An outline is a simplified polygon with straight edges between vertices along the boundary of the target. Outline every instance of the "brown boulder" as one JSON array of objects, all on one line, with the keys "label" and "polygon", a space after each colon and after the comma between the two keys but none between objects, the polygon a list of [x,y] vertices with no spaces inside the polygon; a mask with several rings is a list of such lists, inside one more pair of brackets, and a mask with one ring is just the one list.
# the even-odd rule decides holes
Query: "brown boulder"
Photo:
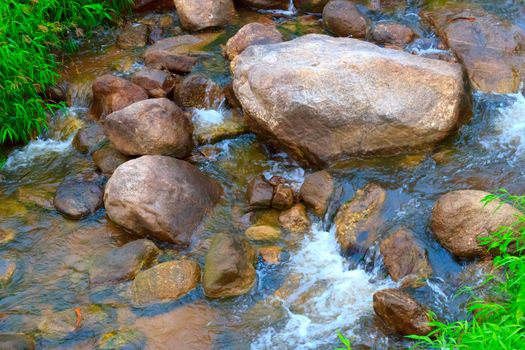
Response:
[{"label": "brown boulder", "polygon": [[368,24],[367,19],[360,11],[355,4],[346,0],[332,0],[323,8],[323,22],[326,29],[338,36],[345,37],[363,38],[366,36]]},{"label": "brown boulder", "polygon": [[73,147],[82,153],[89,153],[96,149],[102,143],[107,140],[102,126],[98,123],[91,123],[84,127],[79,130],[75,136],[72,142]]},{"label": "brown boulder", "polygon": [[150,97],[155,98],[166,97],[173,89],[175,85],[176,81],[171,74],[161,70],[156,69],[144,68],[134,74],[132,78],[132,82],[140,86],[145,89]]},{"label": "brown boulder", "polygon": [[146,306],[152,304],[172,301],[180,298],[195,289],[200,280],[201,276],[200,268],[198,263],[190,260],[179,260],[175,261],[171,261],[159,264],[147,270],[140,272],[136,277],[131,286],[131,298],[134,306],[139,307]]},{"label": "brown boulder", "polygon": [[90,284],[98,284],[110,282],[118,282],[133,279],[142,268],[151,266],[153,264],[160,252],[153,242],[146,239],[140,239],[128,243],[120,247],[112,249],[104,255],[95,257],[89,271]]},{"label": "brown boulder", "polygon": [[273,195],[273,187],[268,183],[266,181],[263,176],[258,176],[251,180],[248,185],[247,194],[248,203],[251,209],[259,209],[270,208],[271,206]]},{"label": "brown boulder", "polygon": [[244,240],[229,234],[222,233],[215,236],[211,244],[206,257],[203,277],[202,281],[205,295],[211,298],[221,298],[238,296],[246,293],[255,285],[256,273],[254,266],[255,260],[255,253],[252,247]]},{"label": "brown boulder", "polygon": [[293,190],[289,187],[282,184],[280,184],[275,187],[272,202],[272,207],[279,210],[286,210],[292,207],[294,200],[294,194]]},{"label": "brown boulder", "polygon": [[[344,251],[348,250],[359,243],[359,245],[367,246],[373,242],[377,237],[377,232],[381,219],[380,214],[386,198],[386,193],[384,189],[375,184],[368,184],[363,188],[358,190],[352,199],[340,207],[335,218],[336,230],[337,239]],[[360,236],[366,234],[365,238]]]},{"label": "brown boulder", "polygon": [[190,0],[174,0],[174,1],[181,24],[184,29],[191,31],[197,31],[211,27],[220,27],[229,23],[235,14],[234,6],[232,0],[202,0],[198,1]]},{"label": "brown boulder", "polygon": [[282,248],[278,246],[265,246],[263,247],[259,247],[258,250],[259,255],[262,259],[262,261],[270,265],[279,264],[280,262],[280,258],[282,250]]},{"label": "brown boulder", "polygon": [[192,138],[192,126],[182,110],[170,100],[166,98],[158,98],[138,102],[107,116],[104,122],[104,130],[109,139],[117,150],[126,155],[145,155],[149,154],[168,155],[180,158],[189,156],[193,147]]},{"label": "brown boulder", "polygon": [[199,225],[201,221],[214,207],[222,195],[222,189],[218,183],[204,175],[194,166],[186,162],[165,156],[144,156],[137,159],[131,160],[118,167],[107,183],[104,198],[107,215],[111,220],[129,230],[143,236],[150,235],[161,240],[175,243],[188,244],[194,229]]},{"label": "brown boulder", "polygon": [[145,51],[144,56],[145,65],[151,68],[160,70],[164,69],[172,72],[185,73],[190,72],[197,61],[196,57],[188,56],[186,48],[189,46],[198,44],[203,40],[199,38],[191,35],[181,35],[173,37],[159,40]]},{"label": "brown boulder", "polygon": [[59,185],[53,201],[55,208],[66,217],[77,220],[94,213],[97,209],[101,207],[103,202],[103,189],[97,182],[74,178],[67,178]]},{"label": "brown boulder", "polygon": [[135,23],[130,23],[128,22],[123,29],[121,33],[117,38],[117,46],[124,49],[135,48],[142,48],[146,46],[148,37],[148,26],[143,24]]},{"label": "brown boulder", "polygon": [[432,211],[431,228],[438,241],[453,254],[459,257],[468,258],[482,257],[487,254],[487,248],[479,245],[479,238],[488,236],[503,226],[509,226],[515,223],[520,212],[509,204],[496,200],[486,205],[480,201],[490,193],[476,190],[461,190],[448,193],[439,197]]},{"label": "brown boulder", "polygon": [[284,10],[288,9],[289,5],[289,0],[236,0],[236,3],[243,6],[252,8],[267,9],[284,9]]},{"label": "brown boulder", "polygon": [[106,145],[94,152],[92,156],[94,162],[98,169],[105,175],[111,176],[117,167],[129,160],[129,157],[121,153],[112,146],[110,145]]},{"label": "brown boulder", "polygon": [[281,239],[281,233],[280,229],[272,226],[266,225],[253,225],[248,228],[245,232],[246,237],[251,240],[256,241],[273,241]]},{"label": "brown boulder", "polygon": [[371,33],[372,39],[376,42],[380,44],[396,45],[401,47],[409,43],[414,39],[416,35],[413,30],[409,27],[405,25],[397,23],[380,23],[375,25]]},{"label": "brown boulder", "polygon": [[428,324],[430,320],[427,314],[427,309],[418,303],[407,293],[397,289],[386,289],[376,292],[373,296],[373,307],[377,316],[385,322],[385,324],[401,335],[427,335],[432,329]]},{"label": "brown boulder", "polygon": [[282,43],[249,47],[231,62],[234,89],[253,131],[291,153],[296,159],[308,165],[323,167],[339,163],[352,158],[382,154],[397,154],[431,145],[444,139],[457,129],[467,98],[464,87],[461,66],[437,60],[426,59],[397,50],[386,49],[364,41],[347,38],[335,38],[324,35],[310,34]]},{"label": "brown boulder", "polygon": [[386,268],[389,274],[394,281],[403,280],[403,285],[412,287],[421,286],[423,280],[429,277],[432,273],[432,269],[428,261],[426,251],[416,243],[411,232],[402,228],[383,240],[380,245],[380,249],[384,262]]},{"label": "brown boulder", "polygon": [[97,119],[122,109],[134,103],[148,98],[147,92],[139,86],[127,80],[108,74],[97,78],[92,85],[93,101],[91,108],[91,114]]},{"label": "brown boulder", "polygon": [[325,6],[330,0],[294,0],[294,6],[298,9],[307,12],[318,13],[322,13]]},{"label": "brown boulder", "polygon": [[174,93],[175,101],[182,107],[189,107],[205,109],[209,109],[218,108],[224,96],[220,86],[210,79],[200,74],[191,74],[185,78],[177,87]]},{"label": "brown boulder", "polygon": [[234,58],[248,47],[252,45],[262,45],[281,42],[283,41],[282,35],[273,24],[253,23],[249,23],[241,28],[234,36],[229,39],[226,45],[225,52],[228,59],[233,60]]},{"label": "brown boulder", "polygon": [[301,204],[296,204],[289,209],[284,211],[280,214],[278,219],[280,225],[284,228],[293,232],[307,232],[310,226],[310,221],[307,214],[305,206]]},{"label": "brown boulder", "polygon": [[307,175],[300,189],[300,196],[307,206],[313,210],[317,215],[321,217],[325,214],[329,204],[330,199],[334,190],[334,181],[329,172],[323,170]]}]

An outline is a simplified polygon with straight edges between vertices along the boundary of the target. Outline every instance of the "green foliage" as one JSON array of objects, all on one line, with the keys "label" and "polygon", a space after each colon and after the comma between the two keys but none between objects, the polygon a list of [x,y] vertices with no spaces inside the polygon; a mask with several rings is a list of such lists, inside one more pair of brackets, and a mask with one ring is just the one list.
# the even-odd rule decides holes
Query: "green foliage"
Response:
[{"label": "green foliage", "polygon": [[[436,329],[426,336],[409,336],[419,342],[415,347],[439,349],[499,349],[506,350],[523,349],[525,342],[525,214],[517,216],[515,224],[503,227],[481,242],[491,251],[499,251],[500,255],[496,256],[493,261],[494,268],[496,272],[503,274],[503,281],[497,283],[494,275],[488,276],[486,281],[491,281],[493,286],[489,293],[490,297],[483,299],[476,298],[472,300],[468,307],[471,319],[447,324],[435,321],[431,323]],[[511,203],[517,207],[521,212],[525,213],[525,196],[513,196],[504,190],[500,190],[497,194],[486,197],[482,202],[487,203],[496,199]]]},{"label": "green foliage", "polygon": [[95,27],[113,18],[131,5],[132,0],[1,0],[0,5],[0,144],[7,142],[27,141],[32,134],[41,132],[46,124],[46,111],[57,106],[44,103],[45,91],[46,87],[56,83],[58,76],[57,72],[58,66],[56,51],[72,52],[77,46],[75,36],[82,30],[90,31]]},{"label": "green foliage", "polygon": [[333,350],[352,350],[351,344],[349,339],[344,336],[339,330],[337,333],[337,334],[340,341],[344,346],[344,348],[337,348]]}]

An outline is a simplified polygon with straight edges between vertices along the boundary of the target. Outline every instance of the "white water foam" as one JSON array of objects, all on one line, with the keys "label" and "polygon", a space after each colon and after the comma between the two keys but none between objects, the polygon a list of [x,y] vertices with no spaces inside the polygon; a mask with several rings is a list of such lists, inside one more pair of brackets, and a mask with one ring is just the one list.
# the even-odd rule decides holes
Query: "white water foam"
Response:
[{"label": "white water foam", "polygon": [[[347,335],[351,335],[352,331],[360,317],[371,314],[373,310],[372,305],[372,295],[379,290],[395,286],[393,282],[389,279],[376,282],[371,281],[376,277],[361,269],[349,270],[347,262],[340,254],[340,249],[335,237],[335,229],[329,232],[321,230],[321,224],[317,223],[313,226],[311,238],[306,238],[301,248],[291,260],[291,274],[300,275],[299,288],[292,295],[280,300],[283,307],[287,310],[288,318],[286,325],[281,329],[269,328],[263,331],[251,346],[252,350],[271,349],[316,349],[329,344],[335,340],[337,330],[341,330]],[[303,293],[313,292],[309,297],[298,299]],[[293,307],[299,301],[301,312],[297,312]]]},{"label": "white water foam", "polygon": [[52,139],[45,139],[39,138],[30,142],[25,146],[14,151],[10,154],[4,166],[4,169],[10,171],[31,166],[35,160],[42,158],[47,158],[60,155],[70,150],[71,143],[75,135],[73,135],[65,141],[60,141]]},{"label": "white water foam", "polygon": [[216,126],[222,124],[224,120],[224,115],[222,109],[217,110],[211,109],[212,110],[200,109],[194,109],[192,119],[193,123],[198,127],[203,127]]},{"label": "white water foam", "polygon": [[512,104],[504,107],[498,108],[499,117],[496,121],[495,128],[498,133],[497,137],[486,141],[488,147],[495,145],[495,144],[501,148],[513,151],[516,156],[520,156],[524,154],[525,148],[525,98],[521,92],[519,93],[507,95],[514,99]]},{"label": "white water foam", "polygon": [[275,9],[269,10],[259,10],[259,12],[264,13],[268,13],[281,15],[288,16],[293,16],[298,13],[297,12],[296,8],[295,8],[293,0],[290,0],[289,2],[288,9],[286,10]]}]

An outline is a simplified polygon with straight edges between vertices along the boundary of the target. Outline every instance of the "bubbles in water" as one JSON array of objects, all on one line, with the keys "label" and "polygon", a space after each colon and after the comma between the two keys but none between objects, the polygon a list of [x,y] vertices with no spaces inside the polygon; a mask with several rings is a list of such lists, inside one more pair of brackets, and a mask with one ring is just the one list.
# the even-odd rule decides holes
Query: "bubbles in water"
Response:
[{"label": "bubbles in water", "polygon": [[301,248],[291,260],[291,275],[301,276],[297,288],[291,295],[285,296],[280,301],[288,314],[287,322],[282,329],[269,328],[262,332],[252,345],[251,349],[273,349],[277,343],[281,349],[316,349],[335,340],[337,329],[343,331],[347,334],[351,334],[356,322],[361,317],[372,314],[372,296],[378,290],[395,286],[390,279],[377,282],[371,282],[376,277],[361,269],[349,270],[346,260],[340,254],[334,231],[322,231],[320,222],[313,225],[312,238],[306,238]]},{"label": "bubbles in water", "polygon": [[45,139],[39,138],[30,142],[25,146],[14,151],[10,154],[4,166],[4,170],[13,171],[19,169],[33,166],[36,161],[43,159],[48,159],[54,157],[61,156],[70,149],[71,143],[75,135],[71,135],[71,137],[64,141],[60,141],[52,139]]},{"label": "bubbles in water", "polygon": [[224,119],[223,109],[214,110],[216,109],[207,110],[205,109],[194,109],[193,114],[192,120],[194,124],[198,127],[206,127],[219,125],[223,123]]}]

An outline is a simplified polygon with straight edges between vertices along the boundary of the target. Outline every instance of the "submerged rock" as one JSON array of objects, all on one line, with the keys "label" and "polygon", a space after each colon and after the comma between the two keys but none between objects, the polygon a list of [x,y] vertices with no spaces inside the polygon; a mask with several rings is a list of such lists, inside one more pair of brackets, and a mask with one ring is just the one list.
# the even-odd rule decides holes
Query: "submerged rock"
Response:
[{"label": "submerged rock", "polygon": [[13,334],[0,334],[0,349],[7,350],[35,350],[35,344],[34,340],[29,336],[24,334],[17,333]]},{"label": "submerged rock", "polygon": [[380,154],[395,154],[441,141],[457,128],[466,97],[461,66],[436,60],[426,59],[396,50],[381,48],[373,44],[349,38],[333,38],[328,36],[311,34],[283,43],[249,47],[233,61],[231,66],[234,76],[234,90],[254,131],[262,136],[278,141],[278,146],[286,148],[297,159],[313,165],[323,166],[343,161],[353,157]]},{"label": "submerged rock", "polygon": [[258,176],[251,180],[248,185],[247,196],[249,206],[253,209],[261,209],[270,208],[271,206],[273,195],[273,187],[265,180],[263,176]]},{"label": "submerged rock", "polygon": [[12,279],[16,269],[16,263],[13,261],[8,259],[0,258],[0,287],[4,288],[5,287],[10,283]]},{"label": "submerged rock", "polygon": [[140,332],[132,330],[126,329],[116,331],[104,334],[97,342],[96,349],[99,350],[143,350],[146,346],[146,336]]},{"label": "submerged rock", "polygon": [[281,239],[281,232],[279,228],[267,225],[253,225],[248,228],[245,232],[246,237],[251,240],[256,241],[273,241]]},{"label": "submerged rock", "polygon": [[93,102],[91,108],[91,113],[95,119],[102,118],[109,114],[122,109],[134,103],[148,98],[147,92],[139,86],[127,80],[108,74],[106,74],[96,79],[92,86],[93,96]]},{"label": "submerged rock", "polygon": [[79,130],[75,136],[72,142],[73,147],[82,153],[91,153],[107,140],[102,126],[98,123],[91,123],[84,127]]},{"label": "submerged rock", "polygon": [[95,164],[100,171],[105,175],[111,176],[117,167],[129,160],[129,157],[121,153],[117,150],[111,145],[106,145],[93,153],[92,157]]},{"label": "submerged rock", "polygon": [[418,303],[408,294],[398,289],[386,289],[376,292],[373,296],[373,307],[375,312],[387,325],[401,335],[427,335],[432,329],[428,324],[430,320],[427,314],[428,310]]},{"label": "submerged rock", "polygon": [[118,151],[126,155],[169,155],[180,158],[190,156],[192,147],[192,126],[182,110],[173,102],[165,98],[159,98],[140,101],[107,116],[104,122],[104,129],[109,139]]},{"label": "submerged rock", "polygon": [[[337,239],[343,251],[345,251],[357,245],[365,247],[372,243],[377,238],[377,230],[381,220],[380,214],[386,198],[386,193],[384,189],[375,184],[368,184],[363,188],[358,190],[352,199],[340,207],[335,218],[336,232]],[[360,236],[366,234],[366,238]]]},{"label": "submerged rock", "polygon": [[103,202],[103,188],[95,181],[73,178],[66,178],[59,186],[55,195],[53,203],[56,209],[67,217],[73,219],[80,219],[88,215],[95,213],[96,210],[102,206]]},{"label": "submerged rock", "polygon": [[120,247],[113,249],[106,254],[93,259],[93,263],[89,270],[90,284],[98,284],[102,283],[123,281],[133,279],[142,268],[151,266],[156,259],[160,252],[153,242],[146,239],[141,239],[127,243]]},{"label": "submerged rock", "polygon": [[404,286],[418,287],[422,285],[424,280],[432,274],[432,269],[428,261],[426,251],[416,243],[411,232],[403,228],[383,240],[380,245],[380,249],[384,262],[386,268],[389,274],[394,281],[402,280]]},{"label": "submerged rock", "polygon": [[220,27],[229,23],[235,14],[234,6],[232,0],[202,0],[198,1],[190,0],[174,0],[175,5],[179,16],[182,27],[187,30],[196,31],[211,27]]},{"label": "submerged rock", "polygon": [[254,45],[262,45],[281,42],[283,41],[283,37],[273,24],[259,23],[249,23],[241,28],[234,36],[229,39],[226,45],[225,52],[228,59],[232,60],[249,46]]},{"label": "submerged rock", "polygon": [[147,91],[149,96],[153,98],[157,98],[166,97],[173,89],[175,85],[176,81],[172,75],[162,70],[148,68],[144,68],[134,74],[132,78],[132,82],[142,87]]},{"label": "submerged rock", "polygon": [[195,289],[201,278],[200,268],[198,263],[190,260],[178,260],[176,261],[171,261],[159,264],[147,270],[140,272],[135,279],[131,287],[131,297],[133,305],[137,307],[147,306],[151,304],[172,301],[180,298]]},{"label": "submerged rock", "polygon": [[327,30],[341,37],[346,37],[365,38],[367,31],[368,23],[367,19],[361,12],[354,3],[346,0],[332,0],[323,8],[323,22]]},{"label": "submerged rock", "polygon": [[323,170],[307,175],[300,189],[300,196],[307,206],[313,210],[317,215],[321,217],[325,214],[329,204],[329,202],[334,190],[334,181],[329,172]]},{"label": "submerged rock", "polygon": [[184,48],[191,45],[195,45],[203,41],[199,37],[190,35],[181,35],[173,37],[159,40],[145,51],[144,58],[146,66],[151,68],[160,70],[164,69],[172,72],[185,73],[189,73],[197,61],[196,57],[189,56]]},{"label": "submerged rock", "polygon": [[252,247],[244,240],[229,234],[222,233],[215,236],[211,244],[206,258],[203,277],[203,285],[205,296],[212,298],[221,298],[238,296],[247,293],[254,286],[256,278],[256,272],[254,267],[255,259],[255,253]]},{"label": "submerged rock", "polygon": [[117,46],[124,49],[135,48],[141,48],[146,46],[148,37],[148,26],[143,24],[135,23],[127,23],[123,29],[121,34],[118,35],[117,40]]},{"label": "submerged rock", "polygon": [[522,214],[510,204],[495,200],[486,205],[480,201],[491,193],[474,190],[460,190],[447,193],[439,197],[432,211],[431,228],[438,241],[453,254],[459,257],[466,258],[482,257],[488,254],[487,249],[479,244],[479,239],[497,231],[502,226],[509,226],[517,221],[517,216]]},{"label": "submerged rock", "polygon": [[310,221],[307,214],[305,206],[301,204],[296,204],[289,209],[284,211],[280,214],[278,219],[280,225],[284,228],[293,232],[307,232],[310,227]]},{"label": "submerged rock", "polygon": [[201,221],[214,207],[222,195],[222,189],[219,184],[202,173],[194,166],[186,162],[165,156],[144,156],[137,159],[131,160],[118,167],[106,185],[104,200],[108,216],[111,220],[129,230],[143,236],[150,235],[158,239],[174,243],[189,244],[194,229],[199,225]]},{"label": "submerged rock", "polygon": [[280,258],[282,250],[282,248],[278,246],[263,246],[265,247],[260,247],[258,248],[258,252],[264,262],[271,265],[279,264],[280,262]]}]

